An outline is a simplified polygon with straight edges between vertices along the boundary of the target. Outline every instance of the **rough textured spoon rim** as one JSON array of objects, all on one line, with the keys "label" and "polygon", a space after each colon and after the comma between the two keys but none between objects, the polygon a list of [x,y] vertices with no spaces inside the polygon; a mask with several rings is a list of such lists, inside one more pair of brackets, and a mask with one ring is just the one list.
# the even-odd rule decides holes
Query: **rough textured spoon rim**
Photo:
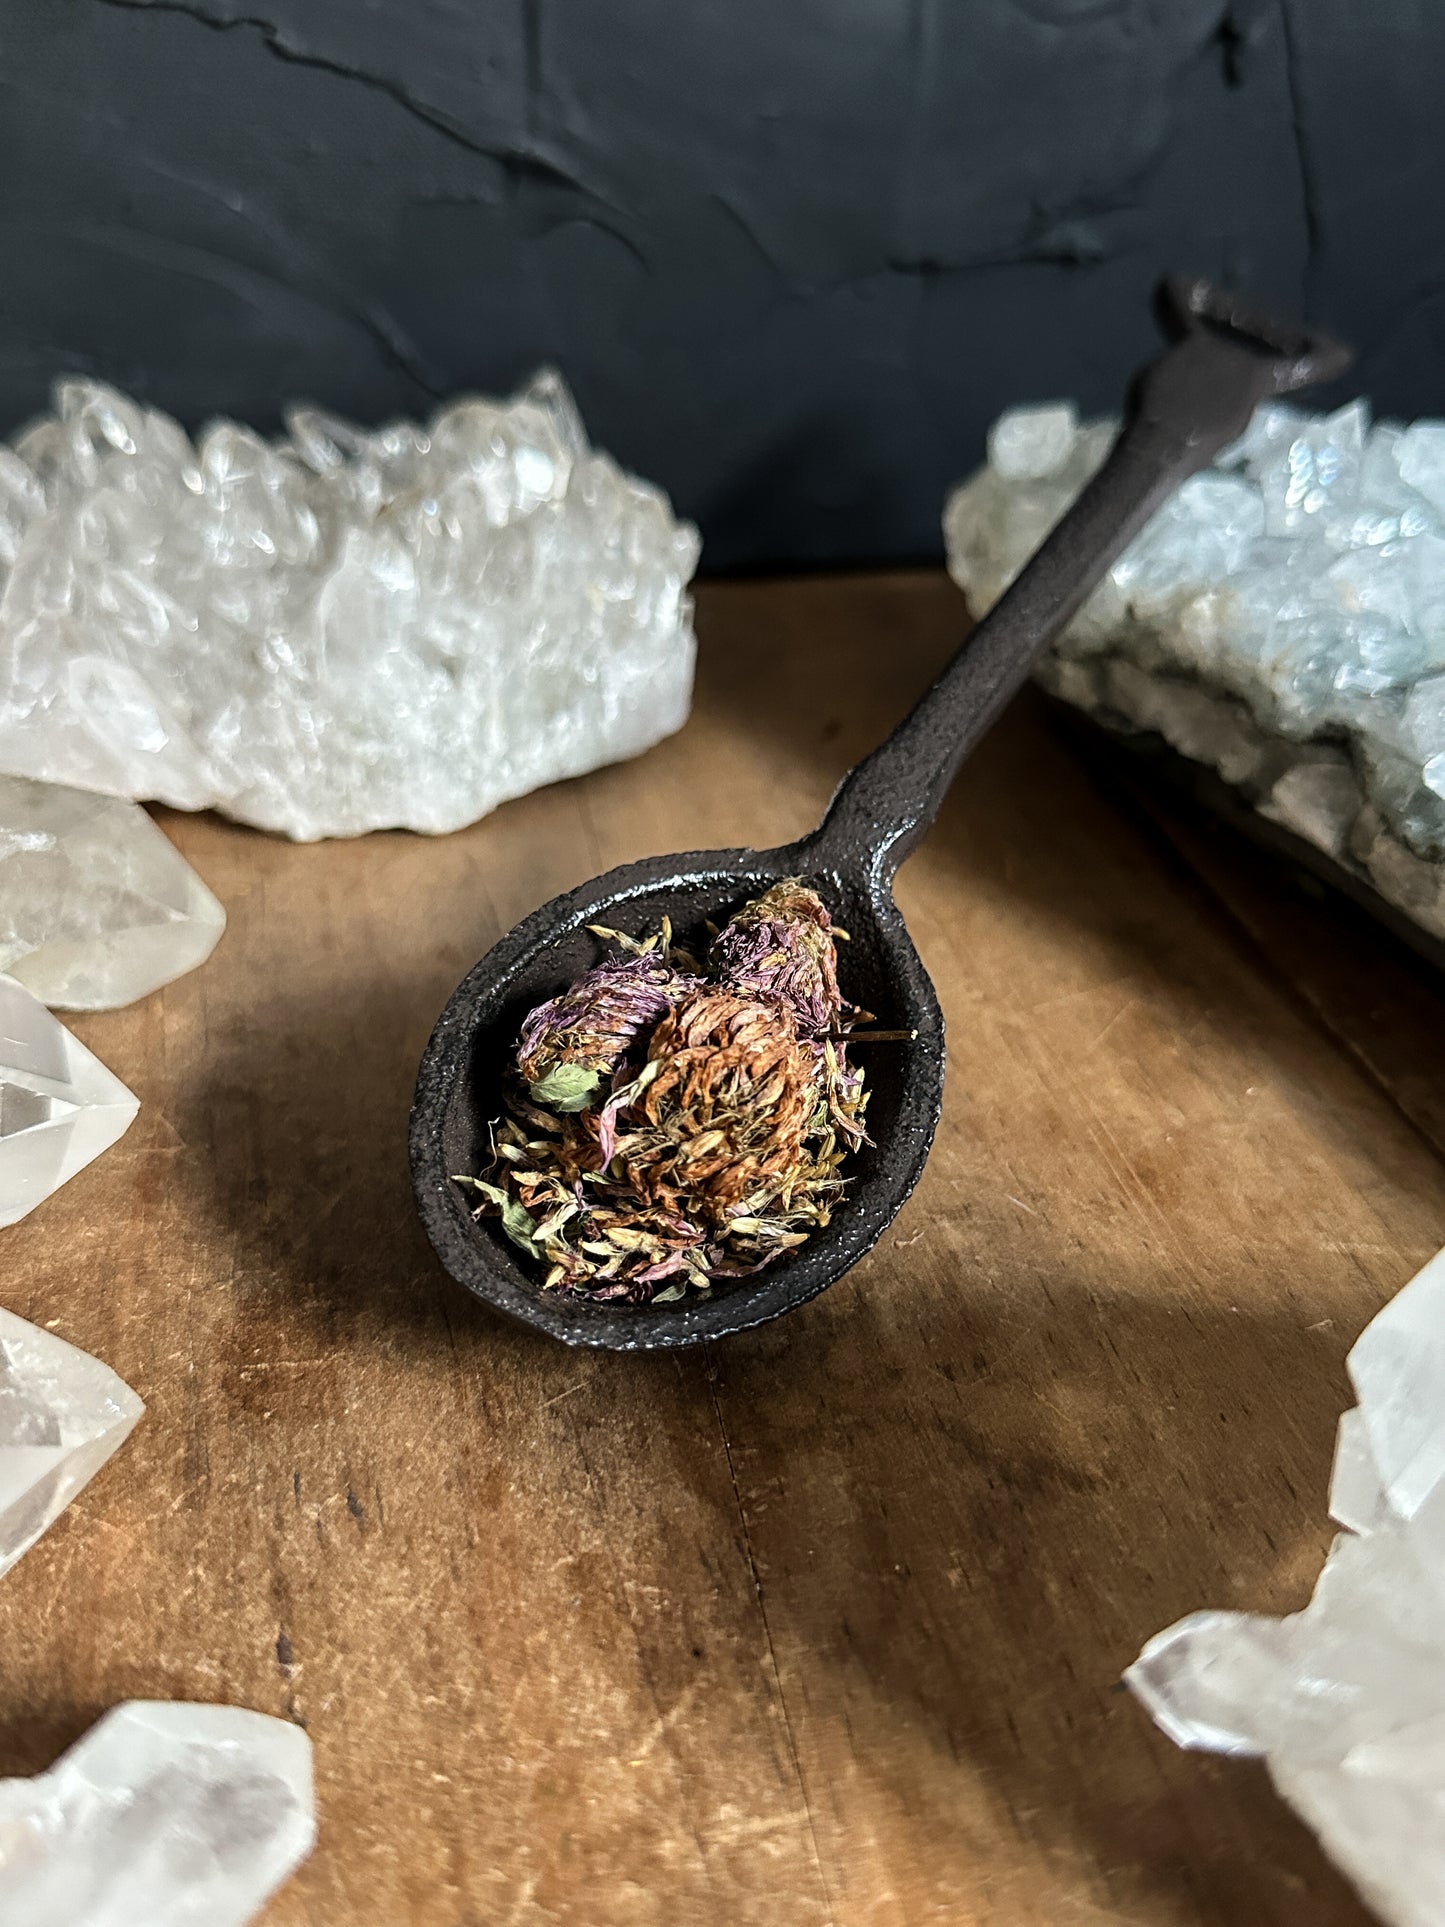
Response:
[{"label": "rough textured spoon rim", "polygon": [[[1257,403],[1343,372],[1349,353],[1330,339],[1277,324],[1202,280],[1173,279],[1161,291],[1161,304],[1178,340],[1134,383],[1122,433],[1099,473],[898,729],[843,779],[818,831],[776,851],[722,850],[652,858],[620,867],[542,905],[483,956],[449,1000],[422,1058],[411,1116],[410,1154],[418,1207],[429,1237],[450,1274],[495,1309],[570,1345],[621,1350],[672,1349],[757,1326],[817,1296],[871,1249],[914,1188],[926,1160],[941,1108],[945,1059],[942,1014],[892,895],[892,876],[929,827],[960,764],[1020,686],[1040,649],[1063,627],[1124,547],[1174,489],[1242,433]],[[870,1060],[872,1149],[857,1156],[853,1186],[830,1226],[774,1266],[702,1298],[659,1306],[601,1305],[548,1293],[493,1220],[476,1220],[454,1173],[475,1169],[504,1053],[526,1008],[551,994],[593,958],[592,922],[653,926],[666,908],[682,931],[790,874],[810,880],[857,940],[843,958],[846,987],[888,1024],[917,1031],[896,1061]]]}]

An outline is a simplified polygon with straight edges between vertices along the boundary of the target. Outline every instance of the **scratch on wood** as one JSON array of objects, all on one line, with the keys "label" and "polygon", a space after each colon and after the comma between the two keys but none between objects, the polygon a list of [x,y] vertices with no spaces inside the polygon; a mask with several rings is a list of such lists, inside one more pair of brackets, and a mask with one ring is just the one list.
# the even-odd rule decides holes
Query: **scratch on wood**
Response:
[{"label": "scratch on wood", "polygon": [[686,1713],[697,1694],[698,1684],[695,1680],[686,1687],[668,1711],[658,1715],[649,1733],[629,1758],[629,1764],[635,1767],[643,1764],[659,1742]]},{"label": "scratch on wood", "polygon": [[1109,1033],[1136,1004],[1138,999],[1129,996],[1086,1048],[1086,1055],[1093,1053]]},{"label": "scratch on wood", "polygon": [[588,1382],[585,1378],[576,1382],[559,1393],[543,1402],[543,1410],[570,1396],[583,1387]]}]

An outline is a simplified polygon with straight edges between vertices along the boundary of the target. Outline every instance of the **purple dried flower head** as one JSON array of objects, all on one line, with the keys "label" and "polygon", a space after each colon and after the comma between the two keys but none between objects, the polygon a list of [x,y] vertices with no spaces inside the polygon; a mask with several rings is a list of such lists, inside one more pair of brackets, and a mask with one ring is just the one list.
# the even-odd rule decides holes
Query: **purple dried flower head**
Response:
[{"label": "purple dried flower head", "polygon": [[818,896],[795,878],[777,884],[739,911],[713,940],[709,962],[722,981],[749,996],[778,999],[788,1007],[803,1036],[817,1036],[839,1028],[844,1005],[836,976],[836,949],[829,912]]},{"label": "purple dried flower head", "polygon": [[585,974],[567,990],[534,1009],[522,1023],[515,1064],[534,1101],[554,1111],[569,1112],[585,1109],[602,1094],[632,1050],[640,1048],[656,1022],[696,987],[696,980],[673,968],[655,953],[608,959]]}]

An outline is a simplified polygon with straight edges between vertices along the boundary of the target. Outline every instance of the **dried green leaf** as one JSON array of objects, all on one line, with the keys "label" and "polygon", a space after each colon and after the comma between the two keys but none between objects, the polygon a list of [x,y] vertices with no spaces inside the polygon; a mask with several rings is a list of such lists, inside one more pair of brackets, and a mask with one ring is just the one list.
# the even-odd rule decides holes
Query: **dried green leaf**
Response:
[{"label": "dried green leaf", "polygon": [[554,1111],[565,1114],[580,1112],[588,1108],[596,1097],[602,1081],[600,1072],[582,1065],[564,1062],[556,1065],[541,1078],[529,1086],[530,1095],[535,1102]]},{"label": "dried green leaf", "polygon": [[510,1201],[502,1208],[502,1225],[505,1235],[530,1257],[537,1259],[543,1255],[537,1243],[535,1235],[535,1223],[529,1212],[519,1203]]},{"label": "dried green leaf", "polygon": [[535,1259],[542,1256],[536,1240],[536,1224],[529,1212],[501,1188],[484,1180],[472,1179],[461,1179],[480,1191],[499,1208],[503,1231],[524,1253]]}]

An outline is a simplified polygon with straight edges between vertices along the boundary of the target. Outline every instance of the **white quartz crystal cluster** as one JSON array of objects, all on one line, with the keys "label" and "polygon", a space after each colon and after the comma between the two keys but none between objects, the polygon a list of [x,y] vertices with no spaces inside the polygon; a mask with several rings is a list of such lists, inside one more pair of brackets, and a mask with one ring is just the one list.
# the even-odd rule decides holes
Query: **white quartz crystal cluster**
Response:
[{"label": "white quartz crystal cluster", "polygon": [[1442,1252],[1366,1328],[1347,1361],[1358,1402],[1340,1421],[1330,1501],[1331,1513],[1347,1530],[1337,1537],[1308,1607],[1282,1620],[1228,1612],[1197,1612],[1152,1640],[1125,1677],[1163,1729],[1181,1745],[1265,1758],[1273,1780],[1384,1919],[1401,1927],[1440,1927],[1445,1921],[1445,1256]]},{"label": "white quartz crystal cluster", "polygon": [[535,786],[638,753],[680,726],[689,708],[694,656],[687,585],[699,554],[695,529],[673,520],[666,497],[592,449],[562,381],[544,372],[510,402],[459,399],[423,426],[403,421],[370,433],[310,408],[290,412],[287,436],[271,442],[229,421],[214,422],[194,443],[173,420],[92,381],[61,381],[53,412],[0,451],[0,772],[226,814],[303,840],[396,826],[449,832]]},{"label": "white quartz crystal cluster", "polygon": [[[107,1366],[52,1334],[0,1308],[0,1575],[4,1574],[41,1535],[128,1436],[144,1409],[141,1400]],[[0,1874],[0,1918],[3,1922],[3,1878]]]},{"label": "white quartz crystal cluster", "polygon": [[124,1135],[136,1115],[139,1100],[26,989],[11,978],[0,976],[0,1228],[15,1223]]},{"label": "white quartz crystal cluster", "polygon": [[[1106,722],[1156,733],[1176,750],[1216,771],[1263,813],[1301,835],[1361,878],[1433,936],[1445,938],[1445,420],[1372,424],[1360,401],[1322,418],[1273,404],[1258,411],[1246,435],[1208,470],[1188,480],[1139,536],[1040,666],[1044,686]],[[1117,430],[1109,421],[1080,425],[1071,406],[1011,410],[990,433],[988,465],[952,495],[943,518],[951,570],[978,614],[994,601],[1105,457]]]},{"label": "white quartz crystal cluster", "polygon": [[0,1927],[244,1927],[311,1851],[316,1833],[311,1746],[306,1734],[289,1722],[239,1708],[191,1703],[130,1702],[113,1709],[43,1775],[0,1781]]},{"label": "white quartz crystal cluster", "polygon": [[146,812],[136,803],[57,785],[0,776],[0,968],[48,1005],[76,1009],[110,1008],[132,1002],[205,961],[225,927],[224,909]]}]

